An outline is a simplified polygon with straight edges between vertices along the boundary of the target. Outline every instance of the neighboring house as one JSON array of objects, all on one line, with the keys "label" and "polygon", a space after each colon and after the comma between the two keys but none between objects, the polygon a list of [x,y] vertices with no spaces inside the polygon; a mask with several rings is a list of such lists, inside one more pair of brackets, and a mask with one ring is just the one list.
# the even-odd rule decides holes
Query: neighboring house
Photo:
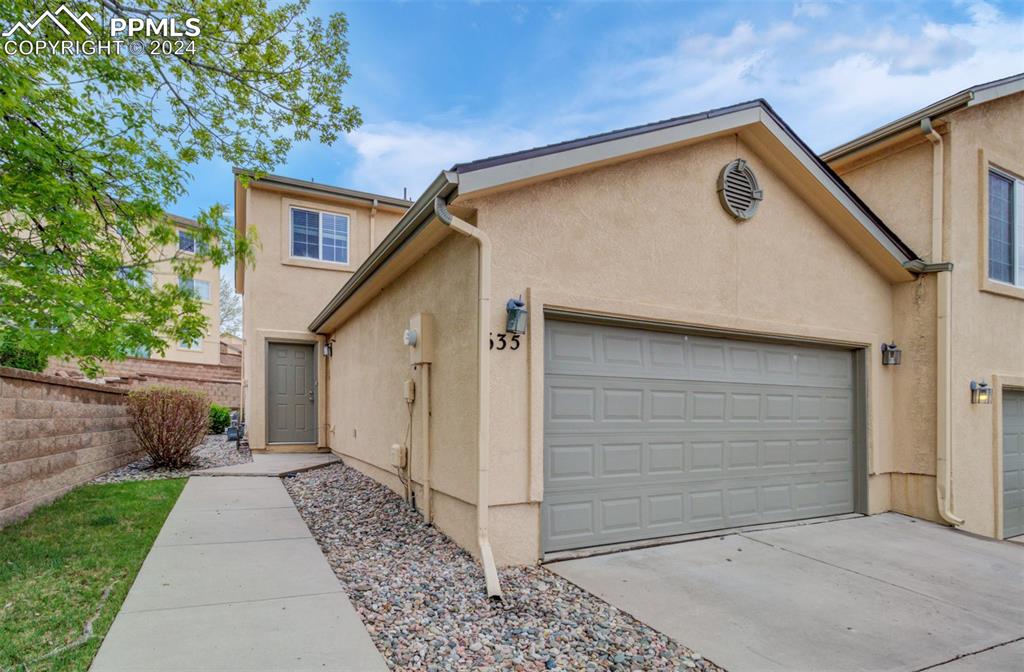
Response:
[{"label": "neighboring house", "polygon": [[[193,254],[198,243],[192,234],[197,222],[183,217],[168,215],[177,228],[177,240],[161,251],[150,275],[153,285],[174,284],[188,287],[197,293],[202,303],[203,313],[208,320],[206,333],[201,340],[193,343],[168,343],[164,353],[142,350],[121,361],[103,363],[103,375],[93,381],[128,387],[137,387],[157,384],[185,387],[206,392],[212,401],[236,409],[240,407],[240,361],[231,361],[230,355],[222,357],[219,308],[219,269],[209,262],[203,264],[198,274],[191,278],[178,277],[169,259],[178,254]],[[51,359],[45,373],[75,378],[85,378],[74,362]]]},{"label": "neighboring house", "polygon": [[306,329],[311,315],[320,310],[406,212],[410,202],[400,199],[270,175],[242,186],[243,171],[235,169],[235,224],[240,236],[255,230],[258,242],[254,265],[236,264],[235,289],[243,298],[243,332],[245,336],[242,397],[250,449],[300,452],[330,447],[325,391],[328,379],[322,354],[325,341]]},{"label": "neighboring house", "polygon": [[[915,282],[896,288],[894,339],[904,347],[904,362],[893,381],[893,414],[897,420],[891,448],[879,464],[882,472],[891,472],[891,508],[908,514],[962,525],[963,529],[997,538],[1024,534],[1024,74],[967,89],[823,154],[823,158],[925,261],[934,264],[951,263],[951,271],[921,275]],[[971,404],[971,383],[986,383],[992,388],[990,404]]]},{"label": "neighboring house", "polygon": [[[137,353],[144,358],[161,359],[182,362],[216,365],[220,363],[219,269],[210,262],[204,263],[199,273],[194,278],[182,278],[177,275],[169,261],[159,261],[153,269],[154,284],[178,284],[193,290],[203,303],[203,313],[207,320],[207,332],[201,341],[170,343],[163,354],[156,352],[143,352]],[[171,215],[171,219],[178,227],[178,240],[162,251],[162,259],[168,259],[176,254],[193,254],[198,244],[192,234],[197,222],[187,218]]]},{"label": "neighboring house", "polygon": [[[409,482],[417,507],[444,532],[483,561],[493,593],[496,564],[529,563],[559,551],[741,526],[847,513],[898,510],[937,520],[935,426],[952,423],[952,508],[971,530],[995,537],[1003,484],[1000,444],[1021,446],[1013,386],[1024,387],[1024,307],[1012,283],[979,276],[978,241],[988,240],[989,160],[1001,177],[1024,175],[1024,104],[1018,78],[998,91],[978,89],[974,106],[941,112],[933,122],[949,139],[944,209],[954,273],[930,254],[931,144],[907,151],[919,158],[905,169],[879,163],[878,195],[850,175],[867,204],[761,100],[455,166],[441,173],[368,256],[344,276],[295,277],[276,264],[245,312],[313,319],[279,338],[330,345],[307,354],[317,361],[322,446],[401,493]],[[259,219],[267,256],[275,260],[292,217],[284,193],[235,189],[240,226]],[[953,275],[951,408],[936,403],[937,367],[936,290]],[[274,332],[257,342],[247,321],[247,359],[258,362],[248,393],[262,397],[262,357]],[[273,359],[280,381],[305,379],[308,363],[285,353]],[[506,301],[521,297],[530,313],[524,334],[507,327]],[[970,380],[997,385],[994,404],[970,404]],[[1020,205],[1008,210],[1003,198],[994,221],[1020,232]],[[887,365],[882,345],[902,348],[902,363]],[[314,306],[312,287],[330,300]],[[297,399],[302,386],[280,386]],[[845,172],[841,152],[828,155]]]}]

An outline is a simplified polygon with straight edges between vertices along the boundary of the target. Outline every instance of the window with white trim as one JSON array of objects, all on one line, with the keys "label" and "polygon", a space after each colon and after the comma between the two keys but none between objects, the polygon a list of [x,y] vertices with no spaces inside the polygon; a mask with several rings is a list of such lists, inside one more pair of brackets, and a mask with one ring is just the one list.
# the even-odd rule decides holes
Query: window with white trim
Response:
[{"label": "window with white trim", "polygon": [[191,342],[185,341],[180,341],[178,345],[181,349],[191,351],[202,351],[202,341]]},{"label": "window with white trim", "polygon": [[210,281],[181,278],[179,278],[179,287],[184,290],[192,292],[200,300],[204,302],[209,303],[211,299],[211,285]]},{"label": "window with white trim", "polygon": [[291,256],[337,263],[347,264],[349,256],[349,216],[292,207],[291,212]]},{"label": "window with white trim", "polygon": [[1010,175],[994,169],[989,171],[988,197],[989,201],[988,228],[988,276],[990,280],[1024,288],[1024,182]]}]

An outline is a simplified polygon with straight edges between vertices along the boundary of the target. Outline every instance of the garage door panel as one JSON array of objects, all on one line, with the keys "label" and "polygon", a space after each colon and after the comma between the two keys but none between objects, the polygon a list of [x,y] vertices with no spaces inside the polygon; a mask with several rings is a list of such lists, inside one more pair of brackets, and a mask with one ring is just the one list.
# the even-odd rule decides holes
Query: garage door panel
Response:
[{"label": "garage door panel", "polygon": [[796,432],[790,429],[784,438],[770,438],[772,433],[726,433],[711,431],[688,433],[684,436],[669,433],[633,434],[626,441],[622,434],[586,434],[549,436],[545,444],[545,472],[549,489],[610,487],[649,483],[676,483],[705,480],[710,477],[746,478],[772,474],[813,475],[852,472],[854,447],[851,438],[843,431],[810,431]]},{"label": "garage door panel", "polygon": [[1024,534],[1024,392],[1015,390],[1005,390],[1002,396],[1003,417],[1003,533],[1006,538]]},{"label": "garage door panel", "polygon": [[546,377],[545,432],[550,434],[586,431],[654,431],[672,429],[684,430],[722,426],[737,429],[769,430],[780,427],[827,427],[852,431],[854,422],[852,390],[813,389],[790,386],[731,383],[573,376],[554,374]]},{"label": "garage door panel", "polygon": [[601,494],[593,491],[546,493],[542,524],[546,552],[733,527],[844,513],[852,511],[852,476],[847,473],[836,473],[822,481],[786,475],[769,478],[754,478],[745,483],[721,479],[668,485],[642,484],[631,487],[629,495]]},{"label": "garage door panel", "polygon": [[588,375],[681,380],[694,380],[848,388],[852,386],[853,376],[849,352],[795,345],[754,343],[710,337],[643,331],[617,327],[598,327],[580,323],[550,322],[545,325],[546,371],[550,374]]},{"label": "garage door panel", "polygon": [[847,512],[854,510],[854,419],[852,355],[848,352],[692,336],[552,321],[546,325],[545,424],[545,490],[542,514],[544,549],[549,551]]}]

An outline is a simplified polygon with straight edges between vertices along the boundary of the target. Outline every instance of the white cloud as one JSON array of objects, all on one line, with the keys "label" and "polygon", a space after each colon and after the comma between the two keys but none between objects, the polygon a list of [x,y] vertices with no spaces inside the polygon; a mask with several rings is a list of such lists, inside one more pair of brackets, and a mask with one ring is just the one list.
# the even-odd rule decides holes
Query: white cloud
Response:
[{"label": "white cloud", "polygon": [[[762,97],[767,98],[814,149],[823,150],[961,89],[1018,72],[1024,62],[1024,20],[1006,16],[985,1],[963,6],[963,19],[941,21],[899,12],[889,17],[847,6],[800,3],[789,21],[747,19],[729,25],[724,31],[691,32],[681,27],[678,38],[663,49],[629,61],[617,50],[606,60],[588,63],[579,73],[577,85],[549,99],[547,107],[517,123],[500,115],[466,118],[459,109],[446,116],[458,121],[368,124],[346,138],[359,157],[356,166],[339,181],[390,194],[400,194],[405,186],[414,198],[440,170],[457,163]],[[515,109],[517,100],[500,100],[494,107],[499,110]],[[830,33],[812,19],[830,13]]]},{"label": "white cloud", "polygon": [[[843,32],[828,33],[807,28],[801,20],[763,25],[751,20],[738,21],[723,33],[703,33],[685,36],[671,49],[634,61],[597,64],[591,71],[587,86],[569,105],[581,116],[585,110],[605,110],[606,116],[636,124],[761,97],[767,98],[814,148],[824,149],[966,87],[1012,74],[1024,64],[1024,21],[1003,16],[998,9],[981,1],[966,7],[966,19],[946,22],[922,19],[915,23],[902,14],[890,21],[879,15],[833,17]],[[835,13],[839,6],[825,7]]]},{"label": "white cloud", "polygon": [[392,122],[366,125],[347,135],[347,142],[357,152],[358,160],[350,175],[342,176],[338,183],[347,184],[358,184],[363,188],[385,194],[400,195],[406,186],[411,198],[415,199],[439,172],[457,163],[528,148],[542,143],[538,135],[529,131],[486,124],[462,123],[456,126],[437,127],[419,123]]}]

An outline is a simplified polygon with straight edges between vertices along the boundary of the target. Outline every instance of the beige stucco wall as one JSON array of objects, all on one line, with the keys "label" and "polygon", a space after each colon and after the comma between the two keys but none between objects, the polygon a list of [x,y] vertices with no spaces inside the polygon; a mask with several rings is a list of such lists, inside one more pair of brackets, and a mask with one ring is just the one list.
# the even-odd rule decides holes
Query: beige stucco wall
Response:
[{"label": "beige stucco wall", "polygon": [[[540,503],[543,498],[543,308],[556,307],[830,342],[867,350],[868,404],[869,510],[890,509],[893,371],[881,366],[876,354],[882,341],[894,340],[892,287],[777,175],[754,152],[732,138],[724,138],[456,204],[476,209],[476,223],[494,242],[491,324],[495,332],[504,330],[504,302],[512,296],[526,296],[531,314],[529,331],[518,350],[491,351],[490,535],[498,564],[535,562],[540,554]],[[435,499],[435,523],[467,549],[476,553],[472,508],[475,492],[474,417],[476,383],[473,341],[476,250],[470,241],[449,237],[340,328],[331,365],[330,412],[335,433],[331,446],[357,467],[397,489],[388,460],[388,446],[401,440],[409,417],[401,397],[401,381],[409,375],[408,354],[399,337],[411,314],[420,311],[435,313],[439,347],[432,391],[433,480],[442,494]],[[767,195],[753,221],[737,223],[721,209],[714,186],[720,169],[738,155],[750,161]],[[414,480],[418,469],[414,436]]]},{"label": "beige stucco wall", "polygon": [[1001,436],[995,433],[997,415],[1002,413],[1001,404],[971,405],[969,387],[971,379],[993,382],[993,376],[1024,378],[1024,290],[1015,296],[982,291],[988,266],[982,262],[987,240],[987,172],[991,164],[1024,178],[1024,93],[959,112],[952,119],[951,167],[949,208],[950,238],[956,266],[953,276],[953,333],[952,386],[954,511],[965,520],[964,529],[991,537],[1001,534],[1001,525],[997,525],[1002,501]]},{"label": "beige stucco wall", "polygon": [[[220,332],[219,297],[219,269],[209,262],[203,264],[194,279],[210,282],[210,301],[202,303],[203,313],[207,320],[207,330],[197,350],[189,350],[176,343],[168,343],[166,350],[162,355],[155,351],[151,353],[151,358],[202,364],[219,364],[220,358],[219,336]],[[179,280],[169,261],[160,261],[153,266],[153,280],[155,285],[173,284],[178,286]],[[162,250],[161,258],[169,258],[179,253],[176,242]],[[179,229],[188,232],[187,228]]]},{"label": "beige stucco wall", "polygon": [[[484,198],[468,204],[478,209],[478,224],[495,242],[493,330],[503,331],[504,300],[521,294],[529,298],[531,329],[526,348],[493,354],[492,376],[492,422],[492,502],[500,504],[539,503],[542,497],[543,413],[543,308],[549,306],[737,330],[754,334],[791,336],[868,347],[868,429],[869,473],[884,472],[892,437],[891,372],[881,366],[875,354],[882,341],[892,339],[891,286],[751,150],[732,138],[724,138]],[[767,196],[750,222],[736,223],[720,206],[714,186],[721,167],[738,156],[749,160]],[[539,554],[539,509],[532,505],[507,518],[508,532],[495,528],[494,537],[530,538],[533,558]],[[886,511],[889,502],[869,492],[870,507]]]},{"label": "beige stucco wall", "polygon": [[[403,396],[403,381],[412,378],[417,384],[417,400],[413,409],[411,462],[413,481],[422,483],[422,372],[411,368],[408,348],[401,339],[415,312],[434,315],[434,355],[431,367],[431,448],[434,523],[466,547],[475,547],[477,386],[476,381],[476,246],[466,238],[450,235],[332,335],[335,352],[329,363],[329,401],[331,424],[331,448],[350,464],[398,491],[402,489],[390,461],[390,445],[403,443],[411,418]],[[418,502],[422,506],[422,491],[416,487]]]},{"label": "beige stucco wall", "polygon": [[[998,395],[992,405],[971,405],[969,387],[971,380],[1020,379],[1024,374],[1024,291],[995,287],[986,280],[987,212],[987,172],[990,164],[1024,177],[1024,95],[1020,94],[949,114],[942,132],[945,149],[943,235],[946,259],[952,262],[952,433],[953,511],[965,520],[964,529],[989,536],[999,536],[1002,479],[1000,433],[996,427],[1002,411]],[[935,278],[924,278],[914,283],[897,287],[893,294],[897,341],[904,349],[903,361],[894,379],[895,438],[893,448],[892,502],[895,510],[936,520],[938,516],[935,488]],[[930,260],[932,145],[922,138],[908,141],[842,168],[839,173],[884,220],[923,257]]]},{"label": "beige stucco wall", "polygon": [[[343,285],[370,253],[370,209],[328,197],[317,197],[306,194],[292,195],[263,189],[254,184],[244,192],[247,232],[254,232],[258,242],[254,264],[245,269],[243,300],[243,331],[245,338],[243,361],[243,401],[250,447],[255,450],[310,450],[310,445],[266,445],[266,360],[267,344],[272,341],[315,343],[318,362],[318,445],[328,447],[326,396],[324,392],[328,377],[319,340],[308,329],[309,323]],[[349,264],[337,264],[290,258],[289,209],[293,206],[349,215]],[[379,241],[400,219],[401,213],[379,209],[374,216],[375,242]]]}]

